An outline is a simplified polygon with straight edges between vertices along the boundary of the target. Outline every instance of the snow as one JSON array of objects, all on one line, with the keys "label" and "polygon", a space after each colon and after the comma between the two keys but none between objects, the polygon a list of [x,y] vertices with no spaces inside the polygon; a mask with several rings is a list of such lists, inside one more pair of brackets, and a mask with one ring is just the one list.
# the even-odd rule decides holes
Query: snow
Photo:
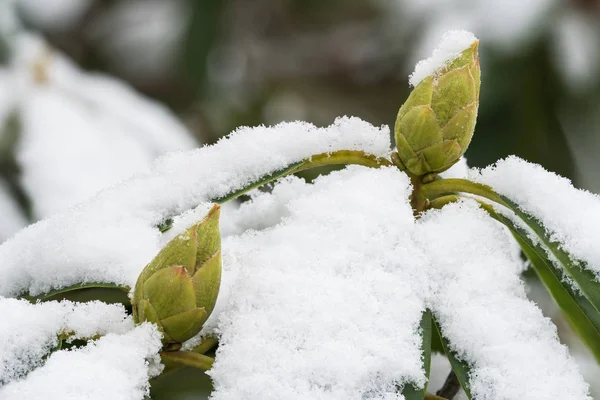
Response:
[{"label": "snow", "polygon": [[117,333],[125,333],[133,327],[133,322],[121,305],[109,305],[98,301],[86,303],[73,303],[68,301],[33,304],[26,301],[0,297],[0,313],[3,317],[3,322],[0,326],[0,342],[2,346],[0,353],[0,386],[21,377],[44,362],[44,357],[59,345],[58,336],[62,334],[68,334],[70,339],[90,338],[96,335],[103,335],[110,332]]},{"label": "snow", "polygon": [[180,122],[163,106],[144,98],[120,81],[100,75],[83,73],[66,58],[48,48],[40,38],[32,35],[20,35],[12,69],[18,99],[17,103],[22,127],[16,156],[22,171],[22,185],[32,201],[34,215],[40,219],[62,211],[93,196],[100,190],[150,168],[155,158],[169,151],[186,150],[195,147],[194,140]]},{"label": "snow", "polygon": [[47,360],[45,365],[30,373],[25,379],[12,382],[0,388],[0,397],[4,400],[37,399],[86,400],[143,400],[149,392],[148,378],[158,375],[162,369],[157,354],[162,345],[160,335],[155,326],[150,324],[143,324],[124,334],[111,333],[76,350],[55,352]]},{"label": "snow", "polygon": [[510,250],[510,244],[500,225],[489,217],[473,199],[446,206],[440,211],[429,212],[419,222],[414,236],[422,247],[427,249],[430,260],[429,271],[433,282],[429,306],[437,317],[444,335],[449,338],[453,350],[471,366],[470,385],[473,398],[486,400],[497,399],[590,399],[588,389],[566,347],[559,343],[555,327],[536,305],[528,300],[520,277],[521,263]]},{"label": "snow", "polygon": [[476,181],[489,185],[496,191],[514,202],[524,211],[541,221],[547,230],[551,240],[559,242],[563,248],[575,258],[586,262],[585,267],[600,275],[600,250],[597,239],[600,235],[600,196],[574,187],[568,179],[546,170],[541,166],[522,160],[514,155],[498,162],[494,165],[479,171],[473,171],[471,178]]},{"label": "snow", "polygon": [[409,78],[409,85],[415,87],[424,79],[428,76],[432,75],[443,68],[459,56],[461,52],[471,46],[477,39],[471,32],[460,30],[452,30],[445,33],[442,38],[437,47],[433,52],[432,56],[417,63],[413,72]]},{"label": "snow", "polygon": [[[214,400],[235,399],[378,399],[395,395],[396,384],[401,386],[408,381],[423,385],[424,374],[421,368],[419,324],[424,305],[420,295],[426,292],[427,282],[421,253],[413,248],[410,233],[414,221],[408,199],[410,185],[407,177],[394,168],[376,170],[354,167],[317,179],[314,185],[307,185],[287,206],[289,214],[278,225],[260,232],[251,230],[239,236],[230,236],[224,239],[224,282],[217,307],[221,309],[216,330],[220,333],[220,345],[213,369],[209,372],[215,383]],[[300,185],[297,181],[287,180],[287,185]]]},{"label": "snow", "polygon": [[31,226],[0,246],[0,295],[13,296],[26,292],[34,295],[78,283],[109,282],[132,286],[141,270],[157,253],[161,245],[160,232],[154,227],[165,219],[196,207],[201,203],[215,199],[242,188],[259,178],[316,154],[345,149],[362,151],[383,157],[389,153],[390,143],[388,127],[377,128],[357,118],[338,118],[330,127],[320,128],[301,122],[284,123],[271,127],[241,128],[214,145],[188,152],[176,152],[159,159],[148,173],[142,174],[102,192],[89,201]]}]

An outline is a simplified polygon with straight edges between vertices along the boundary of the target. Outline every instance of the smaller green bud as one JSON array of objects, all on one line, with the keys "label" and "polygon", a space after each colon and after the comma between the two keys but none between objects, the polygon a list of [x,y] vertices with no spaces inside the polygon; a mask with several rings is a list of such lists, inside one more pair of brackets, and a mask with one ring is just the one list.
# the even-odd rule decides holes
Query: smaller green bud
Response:
[{"label": "smaller green bud", "polygon": [[163,344],[172,344],[184,342],[199,333],[215,306],[220,286],[221,276],[221,241],[219,227],[220,206],[215,204],[204,218],[185,232],[172,239],[144,269],[139,276],[135,286],[132,301],[134,323],[140,323],[146,321],[155,323],[163,334]]},{"label": "smaller green bud", "polygon": [[458,161],[467,149],[474,131],[479,102],[480,80],[480,69],[478,55],[478,40],[457,57],[433,74],[428,76],[419,82],[399,111],[395,126],[395,137],[399,160],[410,174],[418,176],[445,171]]}]

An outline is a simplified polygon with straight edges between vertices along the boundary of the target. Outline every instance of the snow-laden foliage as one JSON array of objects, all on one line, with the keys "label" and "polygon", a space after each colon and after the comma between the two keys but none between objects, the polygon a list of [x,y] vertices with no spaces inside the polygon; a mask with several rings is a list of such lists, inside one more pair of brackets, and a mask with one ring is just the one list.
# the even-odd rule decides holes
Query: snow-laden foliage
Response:
[{"label": "snow-laden foliage", "polygon": [[3,346],[0,356],[0,385],[21,377],[44,362],[44,358],[59,345],[59,336],[63,335],[67,340],[91,338],[97,335],[104,335],[108,333],[124,333],[134,328],[131,318],[127,316],[126,311],[121,305],[109,305],[98,301],[87,303],[73,303],[68,301],[33,304],[27,301],[0,297],[0,313],[4,321],[0,327],[0,342]]},{"label": "snow-laden foliage", "polygon": [[320,178],[287,205],[290,215],[278,225],[260,232],[250,231],[239,236],[229,236],[223,244],[228,299],[223,295],[217,326],[221,345],[214,368],[209,372],[215,383],[214,399],[301,399],[312,398],[347,399],[381,398],[392,395],[407,381],[424,384],[420,346],[419,324],[424,306],[422,294],[429,292],[425,260],[410,237],[414,221],[407,199],[410,187],[407,177],[391,167],[377,171],[356,167]]},{"label": "snow-laden foliage", "polygon": [[[159,374],[162,369],[157,354],[161,346],[160,335],[155,326],[148,324],[142,324],[123,334],[110,333],[84,347],[75,350],[55,352],[48,358],[43,366],[30,373],[26,379],[14,381],[0,388],[0,398],[7,400],[31,399],[92,400],[124,400],[143,399],[148,394],[150,378]],[[96,319],[102,316],[96,314]]]},{"label": "snow-laden foliage", "polygon": [[431,309],[437,317],[444,335],[449,339],[453,350],[471,366],[470,385],[473,398],[486,400],[499,399],[592,399],[587,396],[588,389],[566,349],[558,340],[555,326],[543,316],[540,309],[526,298],[524,287],[520,279],[521,261],[515,258],[506,232],[472,201],[445,206],[441,211],[430,212],[420,220],[415,237],[424,248],[428,249],[428,267],[432,289],[430,293]]},{"label": "snow-laden foliage", "polygon": [[[388,128],[377,128],[357,118],[340,117],[329,127],[319,128],[304,122],[283,123],[272,127],[241,128],[214,145],[191,151],[170,153],[132,177],[90,197],[100,186],[79,197],[80,204],[65,210],[52,209],[53,200],[43,194],[43,182],[71,170],[64,163],[44,170],[49,159],[36,161],[46,142],[37,135],[47,131],[67,141],[78,130],[94,133],[80,142],[102,148],[103,141],[94,142],[104,127],[122,139],[120,127],[129,126],[139,135],[155,131],[157,143],[166,139],[152,127],[168,127],[170,119],[155,106],[143,102],[129,114],[121,100],[134,95],[110,81],[84,75],[60,57],[35,58],[35,82],[26,74],[24,105],[20,105],[25,128],[20,157],[28,171],[23,182],[39,187],[37,211],[53,215],[25,229],[0,246],[0,371],[0,399],[144,399],[149,393],[149,379],[162,373],[161,359],[170,369],[178,356],[197,367],[202,363],[214,382],[213,400],[304,399],[424,399],[407,393],[426,387],[431,334],[426,322],[432,313],[447,353],[465,389],[476,400],[550,399],[589,400],[589,390],[567,350],[558,339],[555,327],[527,297],[521,275],[523,266],[507,230],[473,198],[459,199],[458,193],[484,188],[460,179],[428,199],[419,195],[452,180],[407,176],[398,155],[391,152]],[[223,278],[217,305],[204,329],[178,351],[180,343],[163,343],[158,327],[136,320],[136,327],[123,306],[100,303],[30,302],[31,296],[101,282],[133,287],[142,268],[170,241],[204,216],[213,202],[224,202],[232,193],[243,192],[308,160],[322,161],[337,151],[353,152],[376,169],[352,166],[307,183],[296,177],[281,178],[270,193],[254,191],[242,206],[224,206],[221,235],[196,238],[222,244]],[[568,181],[513,157],[481,172],[469,172],[463,162],[445,173],[445,178],[467,175],[492,187],[545,224],[553,240],[595,269],[600,259],[592,246],[599,220],[599,197],[574,189]],[[432,58],[416,68],[413,81],[435,72],[475,39],[470,33],[450,33]],[[215,362],[195,347],[207,336],[219,340]],[[72,130],[62,130],[54,112],[67,117]],[[157,156],[166,146],[151,144],[149,152]],[[130,136],[116,146],[127,155]],[[85,156],[77,153],[72,163],[77,166]],[[168,264],[183,275],[181,264]],[[178,253],[164,261],[181,261]],[[115,164],[117,174],[129,167]],[[79,177],[66,185],[80,186]],[[499,195],[486,191],[491,200]],[[160,316],[163,322],[174,314]]]},{"label": "snow-laden foliage", "polygon": [[223,196],[246,185],[258,178],[316,154],[344,149],[361,150],[377,155],[385,154],[389,146],[389,131],[385,128],[377,128],[356,118],[339,118],[331,127],[319,128],[307,123],[284,123],[273,127],[241,128],[217,144],[187,153],[173,153],[159,160],[151,171],[100,193],[90,201],[69,211],[44,220],[24,230],[0,247],[0,295],[14,296],[26,291],[34,295],[77,283],[108,282],[132,286],[141,270],[160,249],[160,235],[155,226],[165,218],[186,211],[203,202]]},{"label": "snow-laden foliage", "polygon": [[548,171],[539,165],[530,163],[516,157],[512,156],[480,171],[472,171],[471,179],[490,185],[497,192],[517,203],[522,209],[544,223],[552,240],[560,243],[567,252],[587,263],[586,268],[593,270],[596,274],[600,274],[600,247],[597,239],[600,235],[600,197],[587,191],[574,188],[570,180]]}]

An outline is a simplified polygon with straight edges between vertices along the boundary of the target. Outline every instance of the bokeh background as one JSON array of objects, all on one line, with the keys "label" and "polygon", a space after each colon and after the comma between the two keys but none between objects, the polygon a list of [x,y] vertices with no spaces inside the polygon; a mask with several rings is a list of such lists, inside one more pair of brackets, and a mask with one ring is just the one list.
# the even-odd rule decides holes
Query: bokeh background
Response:
[{"label": "bokeh background", "polygon": [[[409,93],[408,76],[417,61],[428,56],[447,29],[470,29],[481,41],[482,88],[479,114],[475,137],[466,155],[470,166],[482,167],[513,153],[572,179],[578,186],[600,193],[600,0],[91,0],[0,0],[0,242],[27,224],[59,212],[93,195],[97,191],[148,167],[154,158],[169,151],[212,143],[241,125],[271,124],[298,119],[328,126],[338,115],[356,115],[376,125],[393,125],[397,110]],[[590,382],[597,386],[600,371],[571,333],[551,301],[531,278],[531,295],[555,321],[563,340],[571,345]]]}]

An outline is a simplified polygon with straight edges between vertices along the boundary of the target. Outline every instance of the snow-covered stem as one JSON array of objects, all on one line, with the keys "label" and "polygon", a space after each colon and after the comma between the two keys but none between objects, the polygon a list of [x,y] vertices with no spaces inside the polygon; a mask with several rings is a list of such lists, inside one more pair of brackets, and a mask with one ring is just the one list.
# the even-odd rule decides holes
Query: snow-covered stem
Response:
[{"label": "snow-covered stem", "polygon": [[345,150],[341,150],[329,153],[322,153],[314,155],[305,161],[301,162],[262,178],[245,187],[240,189],[220,198],[212,199],[213,202],[222,203],[232,200],[258,187],[289,175],[314,168],[326,166],[343,165],[349,165],[354,164],[374,168],[393,165],[390,161],[385,158],[367,154],[363,151]]}]

